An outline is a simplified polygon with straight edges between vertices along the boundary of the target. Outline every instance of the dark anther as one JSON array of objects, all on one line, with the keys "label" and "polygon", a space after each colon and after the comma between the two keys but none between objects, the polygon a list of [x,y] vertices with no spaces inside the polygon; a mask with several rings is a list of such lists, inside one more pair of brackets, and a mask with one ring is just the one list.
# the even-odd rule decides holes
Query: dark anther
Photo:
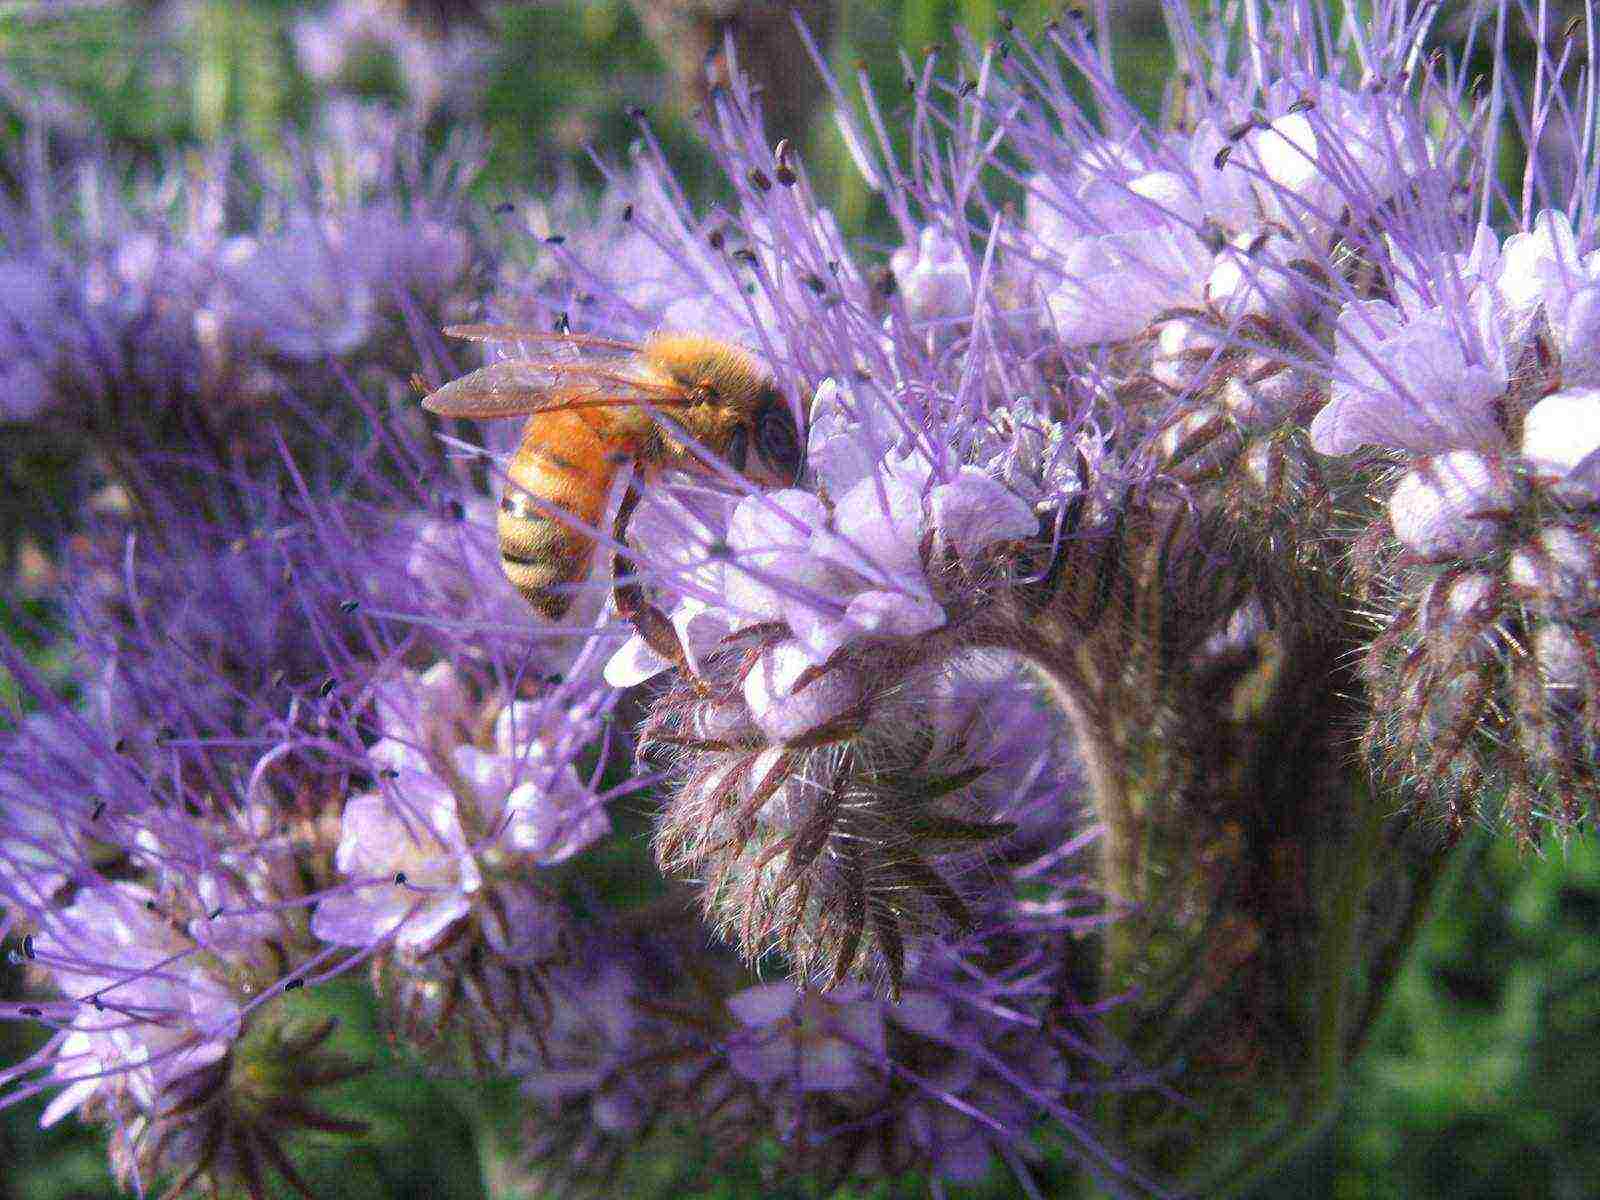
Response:
[{"label": "dark anther", "polygon": [[338,607],[342,613],[349,614],[356,612],[359,608],[360,604],[359,600],[353,599],[348,599],[341,602]]},{"label": "dark anther", "polygon": [[826,281],[820,276],[813,272],[808,272],[801,277],[805,285],[819,295],[825,293],[827,289]]},{"label": "dark anther", "polygon": [[708,241],[713,249],[721,250],[724,246],[725,242],[724,234],[719,230],[713,230],[708,236]]},{"label": "dark anther", "polygon": [[553,327],[554,332],[561,334],[565,334],[570,332],[570,320],[568,312],[562,311],[555,320]]},{"label": "dark anther", "polygon": [[223,913],[224,909],[221,905],[211,911],[208,915],[208,918],[213,920],[217,918]]},{"label": "dark anther", "polygon": [[995,48],[997,55],[1001,60],[1005,60],[1009,58],[1010,50],[1010,45],[1004,42],[996,43]]},{"label": "dark anther", "polygon": [[647,115],[645,109],[640,106],[634,105],[629,105],[626,110],[626,114],[630,119],[638,121],[644,120]]},{"label": "dark anther", "polygon": [[397,886],[404,886],[407,881],[407,874],[403,871],[398,871],[394,877],[394,881]]},{"label": "dark anther", "polygon": [[711,559],[727,559],[732,557],[733,551],[730,544],[721,540],[714,540],[707,543],[705,547],[707,557]]},{"label": "dark anther", "polygon": [[34,935],[28,934],[23,939],[22,943],[24,956],[31,961],[35,959],[35,942]]},{"label": "dark anther", "polygon": [[752,168],[748,173],[747,177],[752,186],[761,192],[765,193],[770,191],[773,185],[771,180],[764,172],[757,168]]},{"label": "dark anther", "polygon": [[331,676],[323,681],[318,690],[321,697],[326,698],[331,694],[337,685],[335,678]]},{"label": "dark anther", "polygon": [[288,980],[283,988],[285,992],[295,990],[304,986],[304,980],[299,978]]},{"label": "dark anther", "polygon": [[497,215],[502,215],[514,212],[516,208],[515,203],[507,201],[499,204],[494,207],[493,212]]},{"label": "dark anther", "polygon": [[93,995],[89,998],[91,1004],[97,1012],[104,1012],[104,1006],[98,995]]},{"label": "dark anther", "polygon": [[793,186],[797,181],[798,177],[793,168],[791,157],[791,145],[788,139],[784,138],[779,141],[774,149],[775,173],[777,181],[784,186]]},{"label": "dark anther", "polygon": [[755,266],[759,261],[758,256],[751,250],[747,248],[740,248],[732,253],[732,257],[736,260],[751,266]]},{"label": "dark anther", "polygon": [[464,519],[466,515],[466,510],[463,503],[460,499],[452,498],[448,504],[448,510],[450,515],[453,520],[459,521]]},{"label": "dark anther", "polygon": [[36,1018],[42,1016],[42,1010],[33,1006],[23,1006],[18,1010],[22,1015]]},{"label": "dark anther", "polygon": [[904,80],[906,90],[913,93],[917,90],[918,82],[913,76],[907,75]]},{"label": "dark anther", "polygon": [[1221,171],[1227,163],[1232,152],[1232,145],[1222,147],[1214,157],[1213,162],[1214,169]]},{"label": "dark anther", "polygon": [[386,779],[394,779],[398,778],[400,773],[397,769],[390,767],[384,767],[379,772],[380,777]]},{"label": "dark anther", "polygon": [[105,801],[98,801],[95,805],[91,813],[90,819],[94,821],[98,820],[105,812],[107,806]]},{"label": "dark anther", "polygon": [[562,245],[566,240],[565,235],[560,234],[547,236],[544,240],[545,244],[556,246]]},{"label": "dark anther", "polygon": [[974,80],[966,80],[958,87],[958,96],[964,98],[973,94],[978,89],[978,83]]},{"label": "dark anther", "polygon": [[621,215],[621,219],[625,222],[630,222],[634,214],[634,205],[630,202],[624,205]]},{"label": "dark anther", "polygon": [[146,910],[153,912],[157,910],[157,905],[155,899],[148,899],[143,903]]},{"label": "dark anther", "polygon": [[124,737],[119,737],[113,745],[114,752],[118,754],[122,754],[126,752],[127,748],[127,739]]},{"label": "dark anther", "polygon": [[1316,107],[1316,101],[1314,97],[1302,94],[1287,110],[1290,113],[1298,113],[1307,111]]}]

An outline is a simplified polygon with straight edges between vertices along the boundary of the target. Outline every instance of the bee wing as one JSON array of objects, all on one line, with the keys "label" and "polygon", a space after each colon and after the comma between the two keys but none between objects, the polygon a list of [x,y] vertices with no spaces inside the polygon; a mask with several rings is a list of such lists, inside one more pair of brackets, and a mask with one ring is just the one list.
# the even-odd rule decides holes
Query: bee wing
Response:
[{"label": "bee wing", "polygon": [[423,400],[425,409],[445,417],[489,419],[523,416],[560,409],[638,405],[677,406],[692,402],[679,388],[638,378],[594,363],[509,360],[489,365],[444,385]]},{"label": "bee wing", "polygon": [[562,333],[509,325],[485,324],[466,324],[446,327],[443,332],[449,336],[477,342],[525,342],[567,345],[583,350],[614,354],[629,354],[639,352],[640,346],[636,343],[586,334]]}]

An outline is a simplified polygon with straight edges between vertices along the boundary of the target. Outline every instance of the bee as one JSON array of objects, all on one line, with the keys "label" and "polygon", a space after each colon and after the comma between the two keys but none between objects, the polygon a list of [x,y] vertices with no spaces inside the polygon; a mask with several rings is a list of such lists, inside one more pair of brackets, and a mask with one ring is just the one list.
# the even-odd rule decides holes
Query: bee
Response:
[{"label": "bee", "polygon": [[[702,334],[657,332],[639,343],[581,334],[538,332],[505,326],[472,325],[447,328],[448,335],[474,340],[553,346],[576,356],[504,359],[446,384],[423,399],[424,407],[440,416],[481,419],[527,417],[518,446],[511,460],[497,518],[498,543],[505,576],[537,611],[555,621],[569,610],[575,590],[590,574],[597,530],[619,469],[631,462],[643,481],[670,469],[709,474],[712,469],[682,438],[683,433],[758,487],[794,485],[803,467],[803,446],[791,408],[767,371],[744,349]],[[638,493],[631,485],[614,523],[614,540],[621,546]],[[623,617],[635,620],[641,598],[636,587],[617,594]]]}]

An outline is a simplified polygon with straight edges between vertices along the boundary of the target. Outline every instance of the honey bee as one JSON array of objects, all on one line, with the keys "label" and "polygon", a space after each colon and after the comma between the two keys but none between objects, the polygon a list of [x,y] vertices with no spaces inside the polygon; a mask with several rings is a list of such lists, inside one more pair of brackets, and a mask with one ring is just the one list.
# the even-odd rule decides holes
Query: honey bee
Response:
[{"label": "honey bee", "polygon": [[[425,409],[446,417],[491,419],[526,416],[519,445],[511,460],[497,518],[498,543],[505,575],[536,610],[554,621],[568,613],[575,590],[591,573],[594,537],[618,471],[630,461],[645,482],[668,468],[708,474],[712,469],[690,449],[681,432],[757,486],[780,487],[795,484],[803,465],[802,442],[788,403],[756,359],[740,348],[705,335],[659,332],[638,343],[580,334],[539,332],[503,326],[471,325],[448,328],[446,334],[473,340],[558,346],[579,351],[574,358],[541,357],[501,360],[444,385],[423,400]],[[622,545],[638,492],[630,486],[614,524],[614,540]],[[637,623],[641,599],[637,587],[618,591],[619,611]]]}]

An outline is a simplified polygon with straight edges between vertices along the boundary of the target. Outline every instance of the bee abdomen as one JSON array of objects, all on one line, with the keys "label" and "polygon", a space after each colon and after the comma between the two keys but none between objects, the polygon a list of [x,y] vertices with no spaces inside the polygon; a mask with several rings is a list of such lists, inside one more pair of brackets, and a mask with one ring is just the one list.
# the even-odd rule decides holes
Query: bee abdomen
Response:
[{"label": "bee abdomen", "polygon": [[590,539],[555,516],[539,511],[525,496],[513,493],[504,496],[496,522],[502,566],[507,578],[534,608],[551,620],[560,620],[569,611],[574,594],[570,587],[588,577],[592,546]]}]

